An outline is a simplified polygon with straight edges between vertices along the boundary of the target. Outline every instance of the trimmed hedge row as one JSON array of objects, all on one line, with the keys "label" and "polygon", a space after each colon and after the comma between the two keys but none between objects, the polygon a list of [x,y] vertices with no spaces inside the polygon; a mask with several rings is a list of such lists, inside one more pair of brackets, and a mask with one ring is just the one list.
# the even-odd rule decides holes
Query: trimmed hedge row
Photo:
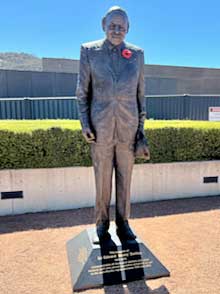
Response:
[{"label": "trimmed hedge row", "polygon": [[[85,141],[80,130],[72,130],[55,127],[45,130],[35,130],[31,133],[16,133],[9,131],[0,130],[0,169],[33,168],[56,167],[79,166],[88,166],[92,165],[90,154],[90,146]],[[188,161],[213,160],[220,159],[220,129],[206,129],[178,128],[168,127],[170,128],[146,129],[150,147],[151,159],[149,162],[154,163]],[[144,160],[136,160],[136,163],[144,163]]]}]

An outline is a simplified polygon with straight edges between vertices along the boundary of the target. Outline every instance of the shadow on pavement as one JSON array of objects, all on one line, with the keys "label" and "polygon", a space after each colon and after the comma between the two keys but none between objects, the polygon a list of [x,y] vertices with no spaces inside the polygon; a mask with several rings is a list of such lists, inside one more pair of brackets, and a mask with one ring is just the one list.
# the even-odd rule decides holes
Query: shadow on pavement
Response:
[{"label": "shadow on pavement", "polygon": [[[80,208],[82,209],[77,209],[61,211],[34,213],[30,213],[21,215],[7,216],[0,216],[0,234],[32,230],[39,230],[49,228],[71,227],[76,226],[90,224],[94,224],[94,208]],[[140,218],[144,218],[177,214],[189,213],[196,212],[220,209],[220,196],[211,196],[209,197],[202,197],[160,201],[132,204],[131,211],[131,219]],[[114,207],[111,207],[111,219],[114,219]]]},{"label": "shadow on pavement", "polygon": [[163,285],[158,288],[154,289],[152,289],[145,284],[147,283],[143,280],[139,280],[139,281],[132,282],[127,284],[111,286],[108,286],[104,288],[105,292],[103,293],[108,294],[116,293],[119,294],[169,294],[169,292],[165,286]]}]

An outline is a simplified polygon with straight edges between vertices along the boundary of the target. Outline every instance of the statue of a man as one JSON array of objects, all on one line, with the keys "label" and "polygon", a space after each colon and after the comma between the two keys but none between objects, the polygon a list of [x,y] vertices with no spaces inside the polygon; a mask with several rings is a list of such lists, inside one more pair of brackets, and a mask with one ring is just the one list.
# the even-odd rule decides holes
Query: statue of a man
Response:
[{"label": "statue of a man", "polygon": [[[124,240],[134,240],[136,237],[129,226],[128,221],[130,210],[130,188],[132,171],[135,155],[135,146],[141,141],[142,150],[145,156],[149,157],[149,151],[146,139],[144,135],[145,106],[144,97],[144,53],[142,49],[124,41],[125,36],[129,28],[129,21],[126,12],[118,6],[113,6],[106,14],[102,20],[102,27],[106,35],[105,39],[87,43],[81,45],[80,68],[77,87],[77,94],[82,131],[85,138],[91,145],[91,154],[94,168],[96,184],[96,205],[95,209],[96,221],[96,231],[99,242],[110,237],[108,232],[109,226],[109,211],[112,187],[112,181],[113,167],[115,170],[116,196],[116,223],[118,236]],[[94,241],[96,244],[97,238]]]}]

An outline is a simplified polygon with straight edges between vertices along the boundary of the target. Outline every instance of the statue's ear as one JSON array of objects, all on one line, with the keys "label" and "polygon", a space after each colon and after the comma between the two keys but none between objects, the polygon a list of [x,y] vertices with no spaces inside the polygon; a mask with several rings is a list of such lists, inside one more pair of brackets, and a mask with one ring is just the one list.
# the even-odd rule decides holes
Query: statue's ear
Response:
[{"label": "statue's ear", "polygon": [[103,17],[102,22],[102,28],[105,33],[105,31],[106,19],[107,18]]},{"label": "statue's ear", "polygon": [[127,30],[127,34],[129,30],[129,23],[128,21]]}]

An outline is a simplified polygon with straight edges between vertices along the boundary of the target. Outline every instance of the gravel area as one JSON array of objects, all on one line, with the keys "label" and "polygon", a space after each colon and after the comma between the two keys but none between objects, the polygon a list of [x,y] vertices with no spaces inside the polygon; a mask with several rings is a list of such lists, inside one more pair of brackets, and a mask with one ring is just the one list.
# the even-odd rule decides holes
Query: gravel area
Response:
[{"label": "gravel area", "polygon": [[[171,271],[171,277],[145,281],[140,281],[79,292],[87,294],[119,294],[146,294],[220,294],[220,196],[152,202],[132,205],[130,223],[133,229],[160,261]],[[0,217],[0,294],[72,294],[66,248],[66,242],[87,228],[94,225],[94,208],[86,208],[73,210]],[[114,208],[110,208],[112,217]]]}]

